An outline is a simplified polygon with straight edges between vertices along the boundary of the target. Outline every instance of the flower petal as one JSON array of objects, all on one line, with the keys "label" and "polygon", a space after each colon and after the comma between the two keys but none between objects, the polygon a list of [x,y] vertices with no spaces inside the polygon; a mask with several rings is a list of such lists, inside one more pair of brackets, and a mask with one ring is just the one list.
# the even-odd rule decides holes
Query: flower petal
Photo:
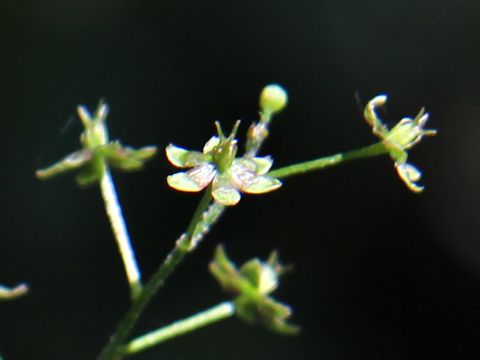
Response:
[{"label": "flower petal", "polygon": [[243,189],[250,186],[254,181],[258,175],[255,171],[256,167],[255,162],[249,159],[240,158],[233,161],[231,166],[228,170],[228,175],[232,184],[237,188]]},{"label": "flower petal", "polygon": [[203,153],[206,154],[211,152],[214,148],[216,146],[220,143],[220,141],[219,137],[215,136],[212,136],[205,144],[203,149]]},{"label": "flower petal", "polygon": [[278,287],[278,275],[272,267],[267,264],[262,264],[262,270],[260,276],[258,287],[259,292],[264,295],[270,294],[272,292]]},{"label": "flower petal", "polygon": [[86,163],[92,159],[92,153],[89,149],[85,149],[74,152],[58,162],[44,169],[36,170],[36,176],[40,179],[44,179],[52,177],[65,172],[79,168],[86,164]]},{"label": "flower petal", "polygon": [[235,205],[240,201],[241,197],[239,192],[230,182],[226,174],[222,174],[222,175],[215,177],[212,187],[212,195],[216,202],[223,205],[227,206],[231,206]]},{"label": "flower petal", "polygon": [[258,194],[265,193],[281,188],[282,184],[279,180],[269,176],[258,176],[251,181],[248,185],[240,187],[243,192],[253,194]]},{"label": "flower petal", "polygon": [[193,167],[199,165],[204,161],[208,159],[202,153],[195,151],[190,151],[180,147],[178,147],[170,143],[166,148],[166,155],[169,161],[175,166],[182,168],[189,167]]},{"label": "flower petal", "polygon": [[138,149],[126,146],[125,148],[124,146],[124,151],[126,152],[127,156],[132,157],[138,160],[144,161],[150,159],[156,155],[157,149],[155,146],[145,146]]},{"label": "flower petal", "polygon": [[255,159],[260,159],[259,161],[264,168],[260,170],[268,169],[271,164],[271,159],[263,158],[255,158],[253,160],[242,158],[234,160],[228,172],[231,181],[234,186],[246,193],[257,194],[273,191],[281,186],[281,182],[278,180],[269,176],[257,174],[256,170],[257,168],[257,163]]},{"label": "flower petal", "polygon": [[78,172],[75,178],[76,181],[79,186],[84,187],[90,186],[99,181],[99,176],[97,172],[95,171],[94,167],[90,164]]},{"label": "flower petal", "polygon": [[256,157],[252,159],[255,162],[256,166],[256,173],[259,175],[263,175],[267,173],[270,169],[273,163],[273,159],[269,156],[264,156],[266,157]]},{"label": "flower petal", "polygon": [[165,148],[167,158],[174,166],[179,167],[186,167],[185,160],[185,156],[188,152],[189,151],[183,148],[179,147],[178,147],[172,144],[170,144]]},{"label": "flower petal", "polygon": [[177,173],[167,177],[167,181],[170,186],[175,189],[180,191],[191,192],[196,192],[202,190],[210,184],[216,173],[215,166],[209,163],[205,163],[195,167],[187,172],[183,172]]},{"label": "flower petal", "polygon": [[387,127],[384,125],[377,115],[376,110],[377,108],[382,106],[386,103],[387,99],[387,95],[379,95],[374,98],[368,102],[365,108],[364,113],[364,117],[367,122],[372,128],[373,133],[383,139],[385,135],[388,131]]},{"label": "flower petal", "polygon": [[424,187],[415,183],[421,178],[421,172],[414,166],[410,164],[406,163],[400,164],[402,163],[395,163],[395,167],[399,176],[409,188],[409,189],[416,193],[423,191]]}]

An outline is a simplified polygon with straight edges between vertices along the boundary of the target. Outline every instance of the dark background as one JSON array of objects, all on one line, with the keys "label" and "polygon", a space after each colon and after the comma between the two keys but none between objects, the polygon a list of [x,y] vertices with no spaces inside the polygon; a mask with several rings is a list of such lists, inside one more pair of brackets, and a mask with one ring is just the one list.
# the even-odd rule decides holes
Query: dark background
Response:
[{"label": "dark background", "polygon": [[[97,188],[79,190],[69,176],[42,183],[34,178],[34,171],[77,148],[81,127],[74,114],[78,103],[94,107],[101,96],[112,106],[109,121],[111,136],[131,145],[157,144],[161,149],[170,142],[196,150],[214,133],[213,120],[222,120],[228,129],[238,117],[243,120],[242,132],[257,116],[258,93],[266,83],[277,82],[285,86],[291,96],[288,108],[273,122],[272,135],[262,153],[273,155],[278,166],[367,145],[375,141],[362,117],[355,91],[363,102],[382,92],[390,95],[385,117],[390,126],[404,116],[414,116],[422,105],[431,113],[430,127],[439,129],[438,137],[426,139],[410,153],[410,160],[424,172],[425,193],[412,195],[397,176],[389,157],[364,160],[286,180],[283,188],[269,196],[245,197],[240,205],[228,211],[205,242],[172,277],[141,320],[136,335],[227,299],[206,269],[216,244],[223,242],[232,258],[239,262],[278,249],[285,262],[295,264],[296,271],[286,278],[275,296],[295,308],[293,321],[303,326],[301,337],[285,338],[231,319],[178,339],[140,355],[138,359],[412,359],[445,357],[455,359],[479,357],[480,329],[480,228],[479,157],[480,3],[466,0],[390,1],[206,1],[48,0],[27,2],[7,0],[0,5],[0,103],[1,183],[0,284],[11,285],[25,280],[32,287],[28,297],[0,305],[0,353],[8,360],[37,359],[94,359],[128,306],[128,292],[120,262]],[[139,174],[115,174],[118,191],[144,276],[149,277],[187,225],[200,195],[177,193],[166,186],[165,177],[174,171],[162,153]]]}]

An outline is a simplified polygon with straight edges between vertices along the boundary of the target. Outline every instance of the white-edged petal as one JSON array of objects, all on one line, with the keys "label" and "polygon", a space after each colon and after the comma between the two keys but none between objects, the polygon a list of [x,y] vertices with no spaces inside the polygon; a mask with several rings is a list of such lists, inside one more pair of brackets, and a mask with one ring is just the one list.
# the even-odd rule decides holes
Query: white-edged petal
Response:
[{"label": "white-edged petal", "polygon": [[216,173],[215,166],[209,163],[205,163],[198,166],[186,172],[177,173],[167,177],[168,185],[177,190],[188,192],[197,192],[203,189],[209,185],[213,179]]},{"label": "white-edged petal", "polygon": [[256,167],[255,162],[249,159],[235,159],[232,164],[228,171],[231,183],[237,188],[243,189],[250,186],[254,182],[258,175],[255,171]]},{"label": "white-edged petal", "polygon": [[45,179],[68,171],[80,168],[86,164],[91,160],[93,155],[91,151],[87,149],[82,149],[84,150],[79,150],[67,156],[58,162],[46,168],[42,169],[36,171],[36,176],[41,179]]},{"label": "white-edged petal", "polygon": [[229,181],[225,174],[215,177],[212,186],[212,196],[217,203],[227,206],[231,206],[235,205],[240,201],[241,197],[239,192]]},{"label": "white-edged petal", "polygon": [[279,180],[269,176],[258,176],[246,186],[240,187],[243,192],[253,194],[260,194],[269,192],[279,188],[283,185]]},{"label": "white-edged petal", "polygon": [[203,162],[208,161],[209,157],[198,151],[190,151],[172,144],[169,144],[166,148],[166,155],[169,161],[175,166],[182,168],[192,167],[200,165]]},{"label": "white-edged petal", "polygon": [[216,145],[217,146],[220,143],[220,139],[216,136],[212,136],[205,144],[203,149],[203,153],[206,154],[212,151]]},{"label": "white-edged petal", "polygon": [[274,291],[278,286],[278,275],[272,267],[267,264],[262,264],[262,268],[259,279],[258,289],[262,295],[267,295]]},{"label": "white-edged petal", "polygon": [[227,206],[231,206],[235,205],[240,201],[241,197],[239,191],[232,187],[224,186],[225,187],[220,187],[216,189],[212,192],[212,195],[215,201],[220,204]]},{"label": "white-edged petal", "polygon": [[182,167],[187,167],[185,158],[189,151],[185,149],[174,145],[173,144],[169,144],[165,149],[167,158],[174,166],[184,168]]},{"label": "white-edged petal", "polygon": [[409,188],[411,190],[414,192],[419,192],[423,191],[424,187],[415,183],[420,180],[421,176],[421,172],[414,166],[410,164],[406,163],[401,164],[396,162],[395,167],[399,176]]},{"label": "white-edged petal", "polygon": [[[244,159],[237,159],[233,162],[231,167],[228,172],[232,184],[237,188],[247,193],[258,194],[272,191],[278,188],[282,185],[280,181],[269,176],[261,175],[257,174],[257,162],[250,159]],[[267,158],[256,158],[260,159],[261,165],[265,167],[262,171],[271,166],[271,159]]]},{"label": "white-edged petal", "polygon": [[266,157],[256,157],[252,159],[255,162],[256,166],[256,173],[259,175],[263,175],[267,173],[270,169],[271,168],[273,163],[273,159],[269,156],[264,156]]}]

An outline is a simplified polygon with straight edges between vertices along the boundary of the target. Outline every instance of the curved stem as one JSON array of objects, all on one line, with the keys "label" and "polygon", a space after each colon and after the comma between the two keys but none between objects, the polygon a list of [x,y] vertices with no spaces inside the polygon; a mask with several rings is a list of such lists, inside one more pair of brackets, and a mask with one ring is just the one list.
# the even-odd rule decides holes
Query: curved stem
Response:
[{"label": "curved stem", "polygon": [[313,160],[291,165],[273,170],[267,174],[276,178],[284,178],[305,173],[310,171],[319,170],[324,168],[342,163],[346,161],[362,158],[371,157],[388,153],[388,151],[381,142],[363,148],[320,158]]},{"label": "curved stem", "polygon": [[180,320],[139,337],[133,340],[125,346],[120,350],[127,356],[137,353],[166,341],[193,331],[232,316],[235,312],[235,305],[231,302],[224,302],[187,318]]},{"label": "curved stem", "polygon": [[130,288],[132,300],[139,296],[142,290],[141,276],[128,233],[113,181],[108,167],[105,165],[102,172],[102,176],[100,182],[100,187],[106,210],[117,245],[122,258],[127,278]]},{"label": "curved stem", "polygon": [[107,345],[103,350],[98,359],[103,360],[120,359],[122,356],[121,351],[121,347],[129,335],[141,314],[158,290],[173,271],[181,262],[186,255],[193,250],[198,243],[202,240],[211,227],[218,219],[225,209],[223,206],[214,203],[210,206],[211,198],[211,189],[209,188],[205,193],[196,210],[186,232],[178,239],[174,248],[168,255],[149,281],[145,285],[140,295],[136,298],[125,316],[118,326]]}]

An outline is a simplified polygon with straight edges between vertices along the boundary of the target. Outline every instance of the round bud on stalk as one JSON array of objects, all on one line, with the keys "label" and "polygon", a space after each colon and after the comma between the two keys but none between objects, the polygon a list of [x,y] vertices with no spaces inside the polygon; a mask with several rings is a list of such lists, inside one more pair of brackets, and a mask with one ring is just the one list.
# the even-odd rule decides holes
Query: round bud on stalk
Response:
[{"label": "round bud on stalk", "polygon": [[274,84],[265,86],[260,95],[260,104],[262,111],[266,112],[275,113],[282,111],[286,107],[288,100],[288,96],[286,91],[280,85]]}]

